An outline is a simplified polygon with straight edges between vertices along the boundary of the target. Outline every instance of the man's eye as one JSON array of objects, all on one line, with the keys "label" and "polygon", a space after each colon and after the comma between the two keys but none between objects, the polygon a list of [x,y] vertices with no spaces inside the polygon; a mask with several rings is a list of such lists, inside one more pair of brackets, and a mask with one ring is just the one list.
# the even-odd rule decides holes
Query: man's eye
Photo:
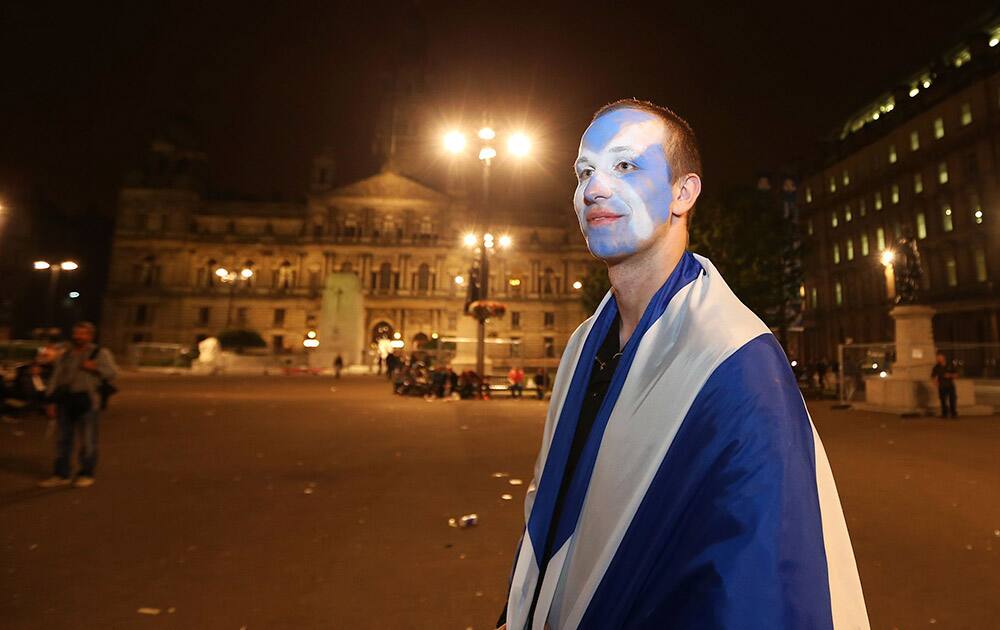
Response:
[{"label": "man's eye", "polygon": [[615,169],[622,172],[628,172],[636,169],[636,166],[626,161],[622,161],[615,164]]},{"label": "man's eye", "polygon": [[593,168],[582,168],[578,173],[578,179],[583,180],[589,178],[593,173]]}]

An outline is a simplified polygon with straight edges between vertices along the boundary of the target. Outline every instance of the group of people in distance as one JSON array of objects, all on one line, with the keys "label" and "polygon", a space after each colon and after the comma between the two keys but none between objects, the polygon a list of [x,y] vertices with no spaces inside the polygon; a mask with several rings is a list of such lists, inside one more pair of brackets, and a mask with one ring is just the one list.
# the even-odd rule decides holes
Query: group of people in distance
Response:
[{"label": "group of people in distance", "polygon": [[[487,399],[500,392],[507,391],[513,399],[522,399],[526,384],[526,376],[522,367],[514,366],[508,371],[505,382],[492,382],[472,369],[456,372],[450,364],[436,366],[412,356],[409,361],[391,353],[386,359],[388,379],[393,383],[393,392],[398,395],[421,396],[426,398],[473,399]],[[531,379],[536,398],[540,400],[544,399],[549,381],[545,368],[538,368]]]}]

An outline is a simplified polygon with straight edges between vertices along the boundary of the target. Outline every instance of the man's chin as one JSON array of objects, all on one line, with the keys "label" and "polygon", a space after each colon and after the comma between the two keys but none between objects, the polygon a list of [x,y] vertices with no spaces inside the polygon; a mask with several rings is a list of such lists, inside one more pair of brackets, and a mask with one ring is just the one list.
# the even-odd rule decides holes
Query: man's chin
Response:
[{"label": "man's chin", "polygon": [[595,246],[588,242],[588,249],[592,255],[608,265],[610,267],[624,262],[650,248],[653,239],[630,247],[610,247],[598,245]]}]

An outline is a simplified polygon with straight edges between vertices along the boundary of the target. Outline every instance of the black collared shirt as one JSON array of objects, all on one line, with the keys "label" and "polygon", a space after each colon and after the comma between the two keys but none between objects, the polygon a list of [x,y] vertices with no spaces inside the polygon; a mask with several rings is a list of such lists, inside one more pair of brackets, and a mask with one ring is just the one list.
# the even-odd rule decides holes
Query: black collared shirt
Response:
[{"label": "black collared shirt", "polygon": [[[621,324],[620,315],[616,317],[596,354],[582,404],[579,418],[554,508],[544,549],[546,555],[553,544],[567,492],[584,447],[586,443],[620,360],[620,330]],[[545,572],[544,567],[539,575],[532,604],[528,614],[529,625],[534,613]],[[506,607],[497,625],[499,626],[506,622]]]}]

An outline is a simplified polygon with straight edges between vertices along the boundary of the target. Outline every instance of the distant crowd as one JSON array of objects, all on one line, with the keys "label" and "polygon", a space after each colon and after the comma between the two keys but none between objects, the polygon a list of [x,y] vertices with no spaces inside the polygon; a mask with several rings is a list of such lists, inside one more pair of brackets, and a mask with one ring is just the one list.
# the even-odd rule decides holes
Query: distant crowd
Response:
[{"label": "distant crowd", "polygon": [[539,368],[531,377],[530,386],[523,368],[516,366],[510,368],[505,376],[484,376],[471,369],[456,372],[450,364],[434,365],[428,360],[413,356],[407,357],[392,353],[385,358],[385,371],[395,394],[405,396],[418,396],[430,399],[487,399],[502,394],[521,399],[526,389],[531,389],[538,400],[545,398],[549,383],[549,376],[543,368]]}]

